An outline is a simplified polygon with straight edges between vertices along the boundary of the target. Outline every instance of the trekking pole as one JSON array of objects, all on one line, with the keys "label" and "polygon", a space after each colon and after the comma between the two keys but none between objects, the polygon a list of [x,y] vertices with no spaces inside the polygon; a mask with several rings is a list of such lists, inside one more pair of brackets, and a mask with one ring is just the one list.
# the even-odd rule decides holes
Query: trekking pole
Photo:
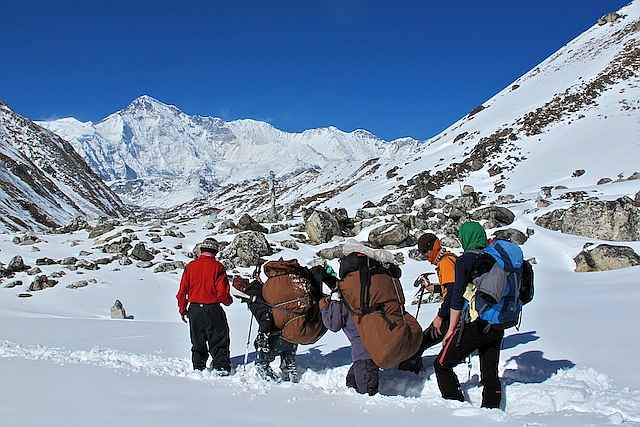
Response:
[{"label": "trekking pole", "polygon": [[253,320],[253,315],[250,311],[250,322],[245,351],[243,369],[246,373],[246,365],[247,367],[249,349],[251,337]]}]

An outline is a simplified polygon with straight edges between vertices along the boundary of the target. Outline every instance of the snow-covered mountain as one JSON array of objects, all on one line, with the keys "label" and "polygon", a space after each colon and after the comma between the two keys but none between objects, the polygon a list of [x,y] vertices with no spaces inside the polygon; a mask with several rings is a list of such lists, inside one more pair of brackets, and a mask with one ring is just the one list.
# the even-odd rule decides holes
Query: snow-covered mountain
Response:
[{"label": "snow-covered mountain", "polygon": [[[267,175],[272,170],[279,176],[305,169],[320,169],[335,163],[350,165],[379,156],[394,146],[363,130],[346,133],[334,127],[308,130],[300,133],[290,133],[279,130],[267,123],[248,119],[226,122],[220,118],[191,116],[171,105],[167,105],[148,96],[141,96],[133,101],[128,107],[109,116],[97,123],[83,123],[71,118],[39,123],[68,140],[102,178],[113,183],[115,189],[128,200],[134,203],[159,206],[186,201],[212,190],[221,185]],[[411,140],[400,140],[405,144],[418,142]]]},{"label": "snow-covered mountain", "polygon": [[124,206],[120,200],[87,165],[70,144],[55,134],[16,114],[5,103],[0,103],[0,230],[10,230],[46,227],[54,227],[65,224],[76,216],[95,216],[102,215],[117,216],[125,213]]}]

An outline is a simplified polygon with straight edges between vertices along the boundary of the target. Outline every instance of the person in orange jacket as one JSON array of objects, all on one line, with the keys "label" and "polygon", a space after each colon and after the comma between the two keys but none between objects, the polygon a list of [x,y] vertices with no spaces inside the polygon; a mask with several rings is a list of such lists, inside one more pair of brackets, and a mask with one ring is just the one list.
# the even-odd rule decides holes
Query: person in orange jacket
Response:
[{"label": "person in orange jacket", "polygon": [[205,370],[209,354],[212,359],[211,370],[223,376],[227,375],[231,372],[230,355],[230,345],[229,328],[224,310],[221,305],[229,306],[232,302],[229,285],[224,266],[215,257],[217,253],[217,242],[211,239],[205,239],[200,245],[197,259],[188,263],[184,270],[177,295],[179,313],[183,322],[189,323],[192,348],[192,362],[194,370]]},{"label": "person in orange jacket", "polygon": [[423,337],[422,344],[418,352],[415,356],[401,364],[400,369],[419,373],[422,369],[422,355],[425,350],[433,346],[442,342],[443,338],[449,327],[449,311],[450,302],[449,289],[455,282],[455,270],[456,256],[452,253],[447,251],[442,244],[441,240],[435,235],[430,233],[426,233],[419,237],[417,247],[419,251],[427,261],[435,266],[438,279],[438,283],[436,284],[430,282],[425,275],[421,275],[416,282],[428,292],[441,294],[442,303],[440,309],[428,328],[423,333]]}]

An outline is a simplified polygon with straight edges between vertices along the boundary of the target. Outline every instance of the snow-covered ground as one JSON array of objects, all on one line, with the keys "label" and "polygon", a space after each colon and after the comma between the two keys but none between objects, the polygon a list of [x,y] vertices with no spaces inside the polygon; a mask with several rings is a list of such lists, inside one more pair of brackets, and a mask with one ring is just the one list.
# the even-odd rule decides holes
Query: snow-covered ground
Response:
[{"label": "snow-covered ground", "polygon": [[[237,372],[227,379],[191,371],[188,329],[177,317],[175,296],[180,276],[176,273],[154,273],[149,269],[111,264],[96,271],[68,271],[56,287],[33,293],[32,298],[16,298],[22,288],[0,289],[0,369],[2,380],[0,412],[5,426],[75,425],[109,426],[119,422],[128,425],[173,426],[177,423],[214,422],[221,425],[324,425],[328,423],[367,425],[410,425],[427,422],[448,422],[457,425],[541,425],[640,424],[640,373],[636,368],[639,289],[636,285],[640,267],[602,273],[574,273],[572,259],[588,240],[556,233],[535,226],[528,215],[521,215],[514,226],[534,228],[536,234],[524,246],[526,257],[536,257],[536,299],[526,307],[520,331],[512,330],[504,340],[500,369],[506,389],[505,411],[479,409],[480,395],[478,358],[474,356],[470,377],[466,364],[457,370],[471,403],[446,402],[440,398],[431,365],[439,348],[430,349],[425,355],[426,372],[419,376],[394,370],[383,371],[380,396],[366,398],[346,389],[343,381],[350,362],[349,344],[342,334],[327,334],[318,344],[299,347],[298,360],[303,373],[301,384],[268,384],[256,379],[252,362],[246,369],[242,364],[250,316],[245,306],[236,301],[227,311],[232,335],[231,353]],[[0,260],[6,263],[13,254],[21,254],[29,265],[44,255],[55,259],[77,255],[82,250],[92,251],[94,244],[83,231],[70,235],[42,235],[46,242],[37,244],[41,252],[11,243],[9,235],[0,235]],[[171,247],[180,242],[188,249],[208,235],[203,218],[179,225],[186,239],[165,238],[159,246]],[[413,293],[412,283],[417,274],[432,267],[406,258],[402,279],[406,294]],[[296,258],[308,263],[320,247],[303,245],[299,251],[285,250],[272,257]],[[136,320],[110,320],[109,308],[118,297]],[[95,277],[99,282],[82,289],[66,289],[68,282]],[[436,311],[436,304],[422,308],[419,321],[425,328]],[[289,231],[268,236],[273,243],[288,237]],[[61,266],[40,266],[45,273],[62,270]],[[31,282],[22,272],[24,288]],[[174,259],[188,260],[179,252]],[[233,236],[215,235],[222,241]],[[630,244],[640,252],[640,242]]]}]

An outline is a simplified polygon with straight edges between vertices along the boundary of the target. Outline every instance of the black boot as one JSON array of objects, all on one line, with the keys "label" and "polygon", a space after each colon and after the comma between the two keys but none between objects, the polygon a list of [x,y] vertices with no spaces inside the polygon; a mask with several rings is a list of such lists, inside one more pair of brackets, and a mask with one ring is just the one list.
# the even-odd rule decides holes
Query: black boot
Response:
[{"label": "black boot", "polygon": [[281,370],[281,381],[297,383],[300,381],[299,374],[297,369],[296,360],[295,354],[287,353],[282,353],[281,356],[281,362],[280,366]]}]

